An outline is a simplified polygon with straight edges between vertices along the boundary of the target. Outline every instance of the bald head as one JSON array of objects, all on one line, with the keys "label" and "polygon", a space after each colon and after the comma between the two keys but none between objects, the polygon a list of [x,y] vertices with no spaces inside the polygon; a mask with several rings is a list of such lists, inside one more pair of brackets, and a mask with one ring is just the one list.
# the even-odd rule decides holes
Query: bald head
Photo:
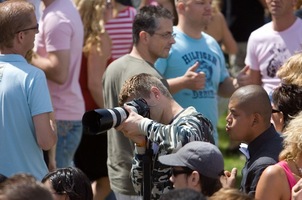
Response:
[{"label": "bald head", "polygon": [[269,97],[267,93],[261,86],[257,85],[247,85],[249,86],[244,86],[236,90],[230,98],[230,101],[237,101],[238,105],[239,108],[250,114],[253,113],[258,113],[262,116],[263,116],[264,120],[269,123],[270,121],[272,109]]}]

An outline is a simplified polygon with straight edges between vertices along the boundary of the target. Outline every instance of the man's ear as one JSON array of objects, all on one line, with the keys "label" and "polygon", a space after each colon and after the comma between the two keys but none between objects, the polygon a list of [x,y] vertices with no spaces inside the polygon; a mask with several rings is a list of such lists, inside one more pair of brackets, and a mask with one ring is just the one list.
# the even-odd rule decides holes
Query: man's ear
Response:
[{"label": "man's ear", "polygon": [[183,13],[185,9],[185,5],[184,2],[180,1],[182,2],[177,2],[176,5],[176,9],[178,13]]},{"label": "man's ear", "polygon": [[197,171],[193,171],[191,175],[190,175],[188,180],[190,181],[188,183],[191,188],[199,188],[200,186],[199,187],[200,182],[200,178],[201,178],[199,173]]},{"label": "man's ear", "polygon": [[17,38],[19,44],[20,43],[21,43],[24,38],[24,34],[21,30],[21,32],[15,34]]},{"label": "man's ear", "polygon": [[161,95],[161,93],[159,89],[157,87],[153,86],[151,88],[151,93],[153,93],[154,97],[157,99],[159,99]]},{"label": "man's ear", "polygon": [[150,34],[145,31],[141,31],[139,34],[140,41],[139,39],[139,41],[143,43],[145,43],[149,41],[150,35]]},{"label": "man's ear", "polygon": [[254,113],[253,116],[252,121],[253,119],[252,123],[252,127],[256,125],[258,125],[261,120],[262,116],[258,113]]}]

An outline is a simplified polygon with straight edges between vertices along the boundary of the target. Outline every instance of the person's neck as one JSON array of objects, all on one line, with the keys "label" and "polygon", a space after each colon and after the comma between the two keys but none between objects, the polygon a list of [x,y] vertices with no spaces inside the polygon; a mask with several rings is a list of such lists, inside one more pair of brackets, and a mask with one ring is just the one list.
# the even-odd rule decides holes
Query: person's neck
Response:
[{"label": "person's neck", "polygon": [[152,57],[146,48],[142,48],[135,46],[133,46],[132,51],[131,50],[130,55],[136,58],[144,60],[147,62],[148,62],[153,65],[154,65],[155,61],[157,60],[153,58]]},{"label": "person's neck", "polygon": [[26,53],[27,52],[22,52],[14,48],[8,48],[10,49],[6,48],[4,48],[0,50],[0,54],[18,54],[24,57],[25,57]]},{"label": "person's neck", "polygon": [[252,142],[258,137],[261,135],[271,127],[271,123],[262,123],[264,124],[259,124],[257,125],[253,128],[254,132],[255,133],[251,134],[251,137],[246,141],[243,142],[249,144]]},{"label": "person's neck", "polygon": [[272,16],[273,29],[276,31],[280,32],[285,30],[292,26],[295,22],[297,18],[295,15],[291,14],[287,16],[279,16],[281,17]]},{"label": "person's neck", "polygon": [[194,26],[182,20],[179,20],[177,27],[178,29],[190,37],[196,39],[200,39],[202,36],[201,31],[202,33],[202,30],[206,27],[202,27]]},{"label": "person's neck", "polygon": [[167,116],[163,118],[163,122],[164,124],[168,124],[172,123],[174,119],[178,117],[180,113],[184,110],[179,104],[174,101],[173,101],[169,104],[168,104],[167,108],[168,108],[166,112],[165,111],[165,116]]}]

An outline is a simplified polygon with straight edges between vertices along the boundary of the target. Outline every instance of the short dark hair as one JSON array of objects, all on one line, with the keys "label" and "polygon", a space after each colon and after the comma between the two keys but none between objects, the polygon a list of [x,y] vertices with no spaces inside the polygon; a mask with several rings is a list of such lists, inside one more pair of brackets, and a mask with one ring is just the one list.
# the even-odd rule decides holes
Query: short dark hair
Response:
[{"label": "short dark hair", "polygon": [[66,194],[69,198],[71,200],[92,200],[93,196],[91,184],[87,176],[79,169],[75,167],[67,167],[65,168],[60,168],[54,171],[49,173],[43,177],[42,182],[43,183],[44,183],[48,180],[49,180],[55,192],[59,194]]},{"label": "short dark hair", "polygon": [[199,172],[200,179],[201,191],[203,195],[208,196],[212,196],[215,192],[219,191],[222,187],[222,185],[220,181],[220,178],[212,178],[205,176],[200,173]]},{"label": "short dark hair", "polygon": [[274,89],[273,93],[272,94],[272,102],[278,111],[281,111],[283,114],[284,122],[283,129],[286,127],[290,120],[298,114],[302,109],[302,88],[297,85],[291,84],[282,84],[282,85]]},{"label": "short dark hair", "polygon": [[133,41],[134,45],[138,44],[139,40],[139,33],[142,31],[148,32],[151,35],[155,33],[159,26],[158,20],[161,18],[169,19],[173,22],[173,14],[167,9],[160,6],[156,6],[150,5],[149,6],[145,6],[141,8],[134,18],[132,31],[133,33]]}]

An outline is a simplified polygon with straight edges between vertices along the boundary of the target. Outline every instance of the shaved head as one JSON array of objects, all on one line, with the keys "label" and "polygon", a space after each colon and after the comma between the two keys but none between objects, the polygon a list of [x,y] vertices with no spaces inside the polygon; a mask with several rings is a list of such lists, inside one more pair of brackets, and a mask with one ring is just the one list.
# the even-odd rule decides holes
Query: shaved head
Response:
[{"label": "shaved head", "polygon": [[250,114],[255,113],[259,113],[264,118],[266,122],[270,122],[271,114],[272,110],[270,101],[269,97],[267,93],[262,87],[263,86],[255,85],[247,85],[236,90],[233,94],[230,99],[230,101],[235,101],[238,103],[238,107],[243,110],[247,113]]}]

